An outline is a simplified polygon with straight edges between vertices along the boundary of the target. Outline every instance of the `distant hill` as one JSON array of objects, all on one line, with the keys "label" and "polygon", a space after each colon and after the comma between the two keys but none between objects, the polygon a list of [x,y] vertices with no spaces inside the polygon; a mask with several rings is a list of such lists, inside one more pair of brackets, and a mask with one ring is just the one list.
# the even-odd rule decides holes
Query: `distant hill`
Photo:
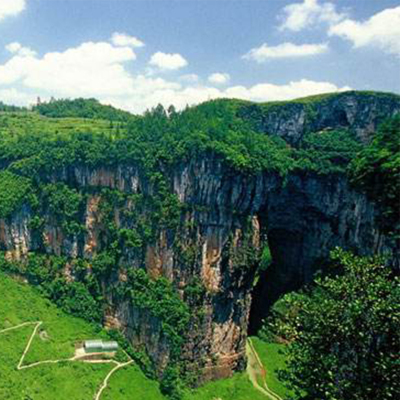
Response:
[{"label": "distant hill", "polygon": [[134,116],[128,112],[115,108],[109,105],[103,105],[98,100],[91,98],[89,99],[79,98],[72,100],[68,99],[52,100],[52,101],[39,104],[33,107],[33,110],[44,116],[56,118],[71,117],[79,118],[100,119],[112,121],[126,122]]}]

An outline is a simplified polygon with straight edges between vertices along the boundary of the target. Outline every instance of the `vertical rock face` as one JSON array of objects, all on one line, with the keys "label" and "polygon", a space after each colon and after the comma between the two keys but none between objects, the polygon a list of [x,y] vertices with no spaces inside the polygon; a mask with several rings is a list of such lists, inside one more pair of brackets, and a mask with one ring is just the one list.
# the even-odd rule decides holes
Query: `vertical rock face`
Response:
[{"label": "vertical rock face", "polygon": [[[181,298],[185,300],[185,289],[197,281],[205,291],[197,304],[189,302],[191,318],[184,340],[181,356],[189,369],[200,370],[198,374],[203,380],[228,376],[245,365],[245,342],[251,310],[251,329],[256,330],[270,303],[282,293],[310,281],[315,271],[334,245],[352,249],[362,254],[391,251],[388,241],[380,232],[375,222],[377,211],[364,195],[352,190],[344,176],[293,173],[284,180],[272,172],[247,175],[234,172],[214,155],[210,154],[178,166],[168,172],[169,189],[184,206],[180,212],[178,228],[159,228],[155,238],[135,249],[121,248],[120,265],[115,265],[115,272],[102,283],[108,303],[104,321],[107,326],[120,329],[132,343],[145,349],[160,375],[171,357],[171,348],[164,334],[162,322],[145,308],[136,307],[105,288],[113,288],[118,281],[125,281],[130,269],[142,268],[154,279],[163,277],[170,281]],[[110,233],[101,208],[104,188],[111,188],[127,194],[140,194],[150,199],[153,195],[153,186],[136,165],[122,165],[113,167],[93,168],[78,166],[62,170],[49,177],[50,182],[63,182],[85,194],[86,206],[80,218],[86,232],[79,234],[67,234],[50,210],[42,210],[43,230],[39,235],[33,226],[33,212],[26,206],[7,219],[0,221],[0,249],[5,250],[8,258],[21,258],[30,251],[38,251],[75,258],[80,257],[90,260],[108,245]],[[267,114],[257,105],[244,107],[244,112],[253,117],[260,130],[283,137],[290,143],[298,143],[305,132],[338,127],[352,127],[362,140],[367,140],[382,116],[392,115],[400,110],[399,102],[384,98],[379,101],[346,93],[320,102],[310,110],[306,104],[294,103],[278,108],[270,107]],[[129,199],[111,210],[113,224],[118,228],[131,228],[134,224],[130,215],[135,210],[136,204]],[[253,284],[261,250],[267,237],[274,262],[255,290],[251,307]],[[70,280],[74,276],[66,269]],[[150,214],[154,210],[140,210]]]},{"label": "vertical rock face", "polygon": [[[310,280],[320,261],[327,257],[329,250],[336,245],[354,249],[365,254],[386,249],[385,239],[376,227],[374,220],[376,211],[363,195],[351,190],[344,177],[333,176],[291,175],[285,183],[276,174],[235,175],[216,158],[211,156],[200,161],[194,161],[176,168],[172,173],[173,191],[183,203],[191,206],[182,212],[180,227],[176,232],[161,230],[153,243],[146,244],[144,250],[133,255],[123,248],[124,268],[145,268],[152,278],[163,276],[171,281],[182,296],[186,286],[196,278],[200,280],[206,292],[201,305],[203,316],[201,320],[193,318],[186,336],[182,356],[190,364],[200,366],[204,380],[226,376],[245,365],[245,344],[251,304],[251,293],[260,250],[267,236],[274,262],[261,286],[256,288],[252,316],[252,328],[256,328],[263,317],[268,304],[281,293],[297,287]],[[88,197],[84,219],[86,233],[80,237],[70,237],[64,233],[52,215],[45,215],[45,252],[73,257],[91,258],[103,248],[106,231],[99,208],[102,187],[112,187],[131,193],[141,191],[151,193],[151,189],[133,166],[108,170],[94,170],[76,168],[54,178],[84,189],[90,187],[96,192]],[[108,326],[119,328],[133,344],[144,346],[160,374],[170,358],[170,350],[160,321],[145,310],[117,300],[111,296],[105,320]],[[31,216],[29,208],[24,208],[9,220],[0,222],[0,241],[9,256],[19,258],[28,251],[37,249],[37,242],[29,229]],[[113,210],[115,220],[119,226],[129,225],[129,220],[123,220],[120,216],[122,209]],[[115,280],[125,279],[122,268]],[[111,279],[105,286],[115,284]]]},{"label": "vertical rock face", "polygon": [[23,207],[10,221],[0,220],[0,248],[7,250],[6,256],[9,257],[22,258],[32,247],[33,243],[31,233],[29,229],[30,211],[28,207]]},{"label": "vertical rock face", "polygon": [[262,320],[266,317],[269,308],[281,294],[300,288],[303,284],[311,281],[314,274],[328,258],[330,250],[337,246],[354,251],[361,255],[369,255],[375,253],[393,253],[388,239],[380,231],[375,222],[377,214],[375,207],[367,198],[350,187],[345,177],[335,176],[324,177],[292,175],[284,187],[270,193],[266,214],[268,218],[267,231],[269,245],[272,255],[273,263],[263,274],[254,290],[249,332],[254,333],[260,328]]},{"label": "vertical rock face", "polygon": [[273,135],[277,135],[283,138],[291,144],[296,144],[300,142],[304,134],[308,132],[315,132],[327,129],[351,128],[362,142],[368,142],[379,124],[386,118],[400,112],[400,105],[398,99],[392,96],[388,96],[383,93],[378,96],[367,92],[345,92],[338,95],[321,96],[319,101],[313,102],[308,99],[304,101],[290,102],[283,104],[267,105],[268,109],[255,103],[243,108],[242,113],[244,117],[255,121],[259,130]]}]

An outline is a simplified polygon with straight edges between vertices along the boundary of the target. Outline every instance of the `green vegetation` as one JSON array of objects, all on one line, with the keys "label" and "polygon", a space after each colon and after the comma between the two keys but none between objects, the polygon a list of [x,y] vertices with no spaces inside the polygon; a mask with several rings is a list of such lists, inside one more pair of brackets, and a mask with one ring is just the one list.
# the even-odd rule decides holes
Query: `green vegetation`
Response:
[{"label": "green vegetation", "polygon": [[62,118],[69,117],[82,118],[97,119],[111,121],[123,121],[125,122],[135,117],[131,114],[108,105],[102,105],[97,99],[87,99],[79,98],[73,100],[67,99],[53,100],[39,104],[34,107],[35,111],[42,115],[53,118]]},{"label": "green vegetation", "polygon": [[166,278],[151,279],[145,271],[140,269],[130,269],[128,273],[127,283],[122,286],[118,293],[124,297],[129,296],[134,306],[148,310],[151,314],[159,319],[162,323],[162,328],[163,334],[170,338],[171,345],[171,351],[172,355],[178,355],[182,345],[183,335],[189,321],[190,314],[187,304],[180,299],[178,294],[173,288],[170,282]]},{"label": "green vegetation", "polygon": [[316,133],[306,134],[295,155],[299,168],[305,170],[321,174],[344,173],[349,163],[363,147],[357,140],[354,134],[348,131],[335,131],[329,130]]},{"label": "green vegetation", "polygon": [[[178,113],[172,109],[165,111],[161,105],[141,117],[133,117],[112,108],[105,107],[93,100],[53,101],[37,106],[37,110],[52,118],[40,115],[36,112],[17,112],[0,114],[0,164],[15,174],[33,178],[38,183],[48,183],[52,174],[78,165],[95,166],[135,165],[156,189],[160,206],[167,209],[176,200],[169,195],[171,182],[167,176],[172,167],[182,162],[202,157],[206,154],[211,155],[230,166],[232,173],[253,174],[269,171],[284,177],[291,171],[320,174],[345,173],[348,164],[362,148],[350,131],[327,131],[307,134],[297,148],[289,145],[281,138],[257,131],[256,117],[248,110],[246,115],[242,115],[242,108],[248,103],[232,100],[214,100]],[[13,203],[14,196],[8,196],[2,215],[9,213],[18,206]],[[165,214],[165,220],[169,221],[171,216]],[[319,104],[316,98],[311,104]]]},{"label": "green vegetation", "polygon": [[183,398],[183,400],[213,400],[217,399],[226,400],[266,400],[266,395],[255,389],[245,373],[237,373],[232,378],[220,380],[214,382],[210,382],[198,389],[188,392]]},{"label": "green vegetation", "polygon": [[[6,400],[19,399],[21,395],[36,400],[49,400],[55,392],[60,400],[74,399],[85,400],[92,398],[112,366],[101,364],[84,364],[79,362],[42,365],[20,371],[15,369],[34,327],[27,326],[0,335],[1,356],[0,377],[8,377],[0,380],[0,398]],[[90,338],[100,338],[107,339],[107,333],[81,319],[67,315],[49,301],[42,298],[35,289],[17,282],[0,272],[0,290],[4,297],[0,305],[0,330],[26,322],[43,321],[43,324],[34,339],[25,360],[25,365],[39,361],[69,358],[73,355],[75,343]],[[158,383],[145,377],[135,364],[117,372],[110,380],[109,385],[102,395],[102,400],[125,400],[129,395],[148,400],[161,400],[166,398],[160,392]],[[218,398],[229,400],[262,400],[266,397],[254,388],[245,374],[237,374],[232,378],[209,383],[198,389],[184,392],[183,400],[211,400]]]},{"label": "green vegetation", "polygon": [[133,365],[120,371],[112,377],[109,383],[109,387],[104,392],[102,396],[102,400],[126,400],[130,398],[134,399],[153,400],[167,400],[160,392],[158,383],[145,378],[142,371],[137,366]]},{"label": "green vegetation", "polygon": [[281,374],[282,379],[293,389],[293,399],[334,400],[389,399],[395,398],[400,389],[399,361],[400,343],[400,279],[378,258],[366,258],[358,257],[338,249],[332,253],[334,265],[331,276],[316,279],[315,285],[302,294],[285,296],[280,302],[281,306],[273,311],[272,321],[264,330],[289,343],[285,351],[287,358],[286,367]]},{"label": "green vegetation", "polygon": [[40,140],[42,134],[49,139],[52,137],[55,138],[69,134],[85,133],[98,134],[112,134],[116,136],[126,130],[126,123],[111,123],[110,121],[99,119],[89,119],[74,117],[50,118],[39,114],[35,112],[22,111],[18,112],[0,112],[0,133],[16,140],[23,137],[26,139],[39,136],[38,140]]},{"label": "green vegetation", "polygon": [[284,398],[290,394],[290,392],[279,379],[279,371],[285,369],[285,353],[284,355],[285,344],[266,342],[257,337],[252,337],[251,339],[255,349],[265,369],[266,373],[265,379],[268,386],[273,392]]},{"label": "green vegetation", "polygon": [[23,202],[28,200],[29,196],[32,190],[31,181],[27,178],[20,176],[14,174],[8,171],[0,171],[0,218],[4,218],[8,216],[22,206]]},{"label": "green vegetation", "polygon": [[[182,227],[182,214],[192,206],[180,202],[172,192],[172,170],[181,164],[206,158],[224,164],[232,175],[255,175],[267,172],[279,177],[283,185],[289,173],[321,175],[351,175],[354,183],[374,199],[383,209],[382,223],[388,233],[393,233],[393,219],[399,220],[399,205],[400,151],[398,139],[400,118],[394,119],[381,127],[375,139],[366,148],[358,142],[353,132],[346,130],[329,130],[307,133],[295,147],[279,137],[266,135],[260,128],[266,112],[291,112],[291,108],[305,107],[308,122],[312,123],[318,104],[335,95],[330,94],[296,101],[258,105],[232,100],[216,100],[179,112],[159,106],[139,118],[92,100],[61,100],[39,105],[32,111],[8,108],[0,103],[0,218],[8,218],[25,204],[31,208],[33,216],[30,222],[39,251],[22,262],[10,262],[0,257],[0,269],[25,278],[63,310],[97,324],[102,322],[106,295],[120,297],[159,320],[171,351],[171,358],[162,378],[161,391],[176,399],[184,396],[184,385],[193,382],[193,370],[189,373],[180,359],[184,335],[191,326],[200,326],[203,312],[201,306],[205,289],[197,282],[191,282],[185,289],[182,299],[174,287],[164,278],[153,279],[142,268],[126,270],[121,249],[129,256],[145,253],[146,246],[154,242],[161,229],[166,229],[176,249],[183,248],[176,237]],[[300,338],[306,337],[307,345],[314,342],[296,324],[303,318],[302,307],[313,312],[313,296],[323,305],[330,302],[323,297],[332,289],[321,279],[312,294],[294,294],[277,303],[274,309],[279,335],[289,342],[289,354],[298,354],[306,361],[299,367],[290,356],[286,379],[299,389],[297,397],[303,396],[302,390],[315,373],[308,375],[305,351]],[[99,230],[99,239],[103,251],[91,260],[75,259],[44,255],[43,227],[49,218],[54,219],[61,229],[63,238],[76,240],[83,237],[86,228],[82,223],[88,199],[94,194],[99,196],[99,214],[102,226]],[[86,168],[89,173],[95,168],[117,168],[135,166],[143,186],[140,193],[128,194],[116,189],[93,187],[78,188],[74,179],[56,183],[66,177],[74,177],[76,167]],[[244,375],[237,375],[233,379],[210,384],[192,393],[195,399],[208,399],[212,390],[227,398],[244,400],[250,392],[253,400],[262,394],[250,390],[251,384]],[[235,265],[242,268],[260,263],[250,244],[242,253],[234,254]],[[150,377],[153,363],[143,349],[131,349],[126,344],[126,349]],[[71,349],[54,342],[47,347],[40,341],[29,357],[39,360],[44,349],[67,354]],[[274,355],[269,361],[263,356],[267,370],[275,371],[278,360],[277,345],[267,343],[260,351],[267,351]],[[337,371],[342,360],[340,354],[326,362],[316,356],[313,365],[319,360],[327,365],[327,375],[337,378]],[[190,264],[196,256],[196,248],[181,251],[182,262]],[[262,256],[262,268],[267,269],[271,262],[271,255],[267,245]],[[115,274],[123,272],[127,281],[104,286],[104,280],[115,282]],[[269,383],[279,394],[284,392],[273,372]],[[271,340],[271,330],[264,329],[260,336],[265,340]],[[328,388],[326,400],[333,400],[339,394]],[[122,396],[126,389],[115,387],[115,396]],[[127,370],[117,381],[126,381]],[[54,336],[59,331],[44,327]],[[352,277],[347,273],[336,281]],[[353,314],[343,324],[351,324]],[[307,322],[306,328],[319,321]],[[66,268],[73,279],[67,279]],[[116,216],[115,208],[123,211]],[[350,289],[343,284],[343,292]],[[339,389],[347,393],[348,387]]]},{"label": "green vegetation", "polygon": [[129,299],[134,306],[147,311],[161,322],[161,329],[160,334],[168,338],[170,359],[162,378],[161,383],[161,389],[163,393],[174,399],[181,399],[185,382],[181,379],[189,379],[184,376],[180,357],[186,331],[190,318],[189,306],[180,298],[178,294],[173,288],[171,283],[166,278],[151,279],[145,271],[140,269],[128,269],[127,282],[119,284],[117,291],[118,295],[124,300]]},{"label": "green vegetation", "polygon": [[[0,270],[26,277],[30,283],[36,285],[40,292],[68,313],[82,317],[89,321],[101,323],[105,304],[100,288],[104,278],[109,273],[116,270],[116,257],[104,251],[94,258],[93,263],[80,259],[68,260],[63,257],[49,256],[33,253],[24,262],[6,261],[3,255],[0,259]],[[190,317],[188,305],[181,299],[168,280],[164,278],[151,279],[143,269],[128,269],[126,282],[119,282],[114,289],[113,295],[120,297],[120,302],[129,300],[133,306],[146,311],[161,322],[161,334],[168,339],[170,351],[170,363],[164,374],[161,388],[164,393],[175,397],[180,396],[184,385],[181,380],[184,374],[180,362],[180,355],[185,333]],[[144,355],[126,346],[126,350],[141,366],[148,375],[153,377],[151,360]],[[64,273],[67,262],[75,279],[71,281],[66,278]]]},{"label": "green vegetation", "polygon": [[381,126],[380,126],[371,143],[362,150],[353,161],[349,167],[352,180],[355,185],[365,191],[383,210],[380,222],[385,232],[389,233],[396,238],[400,240],[400,129],[400,114],[384,122]]},{"label": "green vegetation", "polygon": [[[0,334],[0,346],[1,350],[0,365],[0,399],[5,400],[25,399],[42,400],[53,399],[56,392],[59,400],[87,400],[92,398],[101,385],[108,372],[112,369],[113,365],[103,364],[88,364],[80,362],[62,362],[58,364],[44,364],[18,371],[16,367],[27,344],[29,338],[33,331],[33,325],[28,325],[21,328]],[[47,300],[43,299],[36,290],[24,284],[18,283],[0,272],[0,290],[2,297],[0,304],[0,331],[27,322],[44,321],[39,330],[24,361],[24,366],[39,361],[71,358],[74,354],[75,343],[90,338],[99,338],[108,339],[108,334],[97,327],[77,318],[65,314]],[[122,394],[129,396],[135,396],[139,393],[147,394],[146,399],[155,400],[164,398],[159,391],[157,383],[146,378],[138,368],[133,365],[119,371],[111,377],[110,386],[102,395],[102,399],[123,399]],[[118,358],[125,357],[122,353]]]},{"label": "green vegetation", "polygon": [[7,105],[0,101],[0,112],[17,112],[26,111],[26,109],[22,107],[14,106]]},{"label": "green vegetation", "polygon": [[67,185],[60,183],[44,185],[41,187],[42,201],[42,207],[46,207],[59,221],[62,228],[67,235],[78,234],[84,231],[85,227],[80,223],[84,205],[83,203],[84,197],[81,193],[74,189],[69,188]]},{"label": "green vegetation", "polygon": [[15,368],[26,345],[27,340],[32,332],[32,328],[23,328],[12,333],[0,334],[0,343],[2,351],[0,369],[0,398],[6,400],[24,399],[47,400],[54,398],[54,394],[57,393],[57,398],[61,400],[68,400],[72,399],[85,400],[92,398],[93,395],[110,369],[110,366],[104,365],[94,365],[79,363],[61,363],[54,365],[44,365],[20,371]]},{"label": "green vegetation", "polygon": [[68,260],[64,257],[50,256],[38,253],[31,253],[26,260],[21,262],[15,261],[7,261],[3,254],[0,260],[0,270],[26,277],[27,280],[38,288],[40,292],[66,311],[70,313],[94,322],[101,322],[103,314],[102,296],[100,294],[99,283],[92,276],[87,274],[88,269],[88,262],[83,260],[73,260],[70,265],[71,271],[76,273],[77,279],[73,281],[68,281],[65,276],[64,270]]}]

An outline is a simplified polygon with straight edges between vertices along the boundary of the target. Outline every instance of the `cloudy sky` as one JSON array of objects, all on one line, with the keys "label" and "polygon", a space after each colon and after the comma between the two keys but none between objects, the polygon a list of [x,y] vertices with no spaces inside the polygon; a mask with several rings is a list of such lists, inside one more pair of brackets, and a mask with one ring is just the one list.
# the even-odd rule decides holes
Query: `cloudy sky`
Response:
[{"label": "cloudy sky", "polygon": [[319,93],[351,89],[388,91],[400,93],[400,0],[40,0],[0,0],[0,101],[10,104],[28,105],[39,96],[43,99],[58,98],[94,97],[107,104],[111,104],[138,113],[159,103],[181,107],[217,97],[241,98],[257,101],[283,100]]}]

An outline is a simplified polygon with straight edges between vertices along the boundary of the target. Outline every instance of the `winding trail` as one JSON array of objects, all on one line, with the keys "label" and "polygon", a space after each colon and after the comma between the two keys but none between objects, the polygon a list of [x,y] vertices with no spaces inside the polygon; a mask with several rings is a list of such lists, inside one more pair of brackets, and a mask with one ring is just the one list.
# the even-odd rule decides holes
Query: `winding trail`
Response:
[{"label": "winding trail", "polygon": [[101,386],[97,391],[93,397],[94,400],[101,400],[101,396],[103,392],[107,387],[110,379],[115,372],[133,363],[134,362],[125,351],[124,352],[130,361],[122,363],[115,360],[110,360],[98,359],[88,360],[82,359],[86,355],[76,356],[65,359],[45,360],[30,364],[23,365],[24,359],[29,351],[35,336],[39,328],[43,323],[43,321],[35,321],[33,322],[26,322],[6,329],[0,330],[0,334],[5,333],[22,328],[23,327],[31,325],[35,325],[32,333],[29,338],[26,346],[17,366],[17,370],[21,370],[31,368],[45,364],[56,364],[64,362],[79,362],[96,364],[115,364],[115,366],[107,375],[104,379]]},{"label": "winding trail", "polygon": [[38,321],[29,339],[26,347],[18,364],[17,369],[18,370],[20,370],[28,367],[30,366],[27,366],[23,367],[22,365],[25,357],[29,350],[35,336],[39,328],[42,324],[42,321]]},{"label": "winding trail", "polygon": [[110,371],[104,380],[102,385],[98,391],[94,398],[94,400],[100,400],[102,392],[105,390],[108,384],[108,382],[112,375],[118,370],[125,367],[126,366],[133,363],[133,360],[129,360],[131,361],[124,363],[120,363]]},{"label": "winding trail", "polygon": [[[246,353],[248,358],[247,369],[246,369],[253,386],[271,400],[284,400],[269,388],[267,384],[265,379],[266,371],[256,351],[250,338],[249,337],[246,346]],[[262,385],[260,385],[258,378],[261,378],[262,382]]]}]

